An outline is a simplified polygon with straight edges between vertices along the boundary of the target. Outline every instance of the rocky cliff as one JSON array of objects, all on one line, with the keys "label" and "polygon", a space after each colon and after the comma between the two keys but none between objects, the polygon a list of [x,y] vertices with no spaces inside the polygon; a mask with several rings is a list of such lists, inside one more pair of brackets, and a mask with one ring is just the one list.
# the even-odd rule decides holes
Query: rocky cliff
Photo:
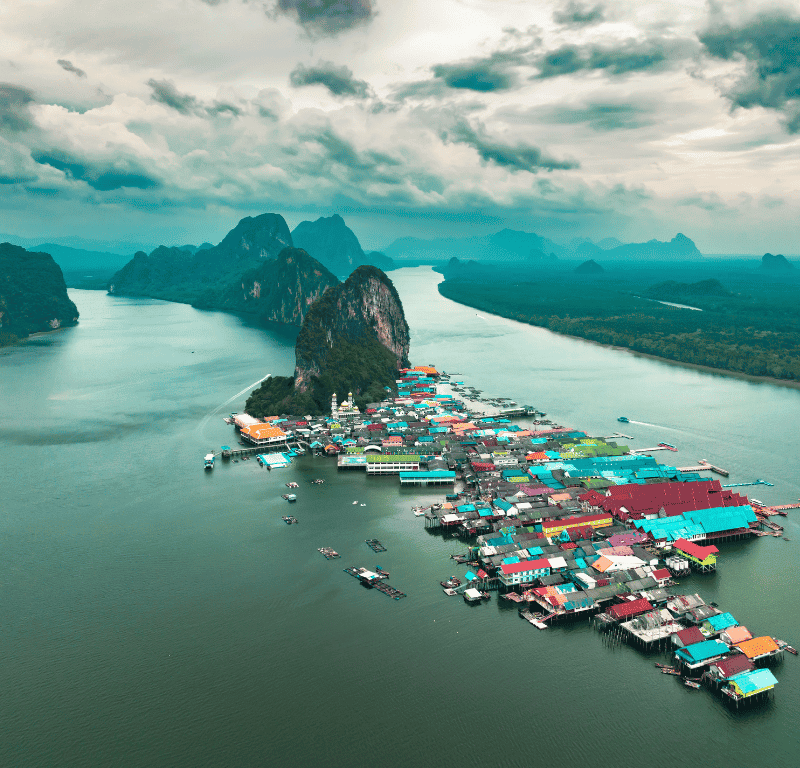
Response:
[{"label": "rocky cliff", "polygon": [[301,392],[307,390],[312,379],[330,370],[330,356],[338,343],[364,344],[374,339],[393,355],[393,374],[400,367],[409,365],[408,356],[410,341],[409,330],[398,293],[389,279],[381,270],[371,266],[362,266],[355,270],[345,282],[325,293],[319,301],[312,306],[304,322],[297,340],[296,353],[295,386]]},{"label": "rocky cliff", "polygon": [[336,392],[340,400],[352,391],[359,406],[382,399],[388,390],[396,390],[395,381],[399,367],[407,366],[410,341],[409,330],[398,294],[388,277],[380,269],[365,265],[355,270],[345,282],[329,288],[307,313],[297,340],[295,377],[270,378],[250,396],[246,405],[247,412],[259,417],[287,413],[301,415],[327,412],[332,394]]},{"label": "rocky cliff", "polygon": [[329,288],[338,284],[339,280],[318,261],[300,248],[284,248],[274,260],[266,261],[259,266],[244,273],[237,284],[229,287],[224,293],[219,304],[219,308],[257,314],[261,319],[300,326],[311,305]]},{"label": "rocky cliff", "polygon": [[0,248],[0,346],[14,342],[35,332],[52,330],[67,325],[73,325],[77,322],[79,313],[74,303],[69,299],[62,271],[49,254],[29,251],[8,243],[1,243]]}]

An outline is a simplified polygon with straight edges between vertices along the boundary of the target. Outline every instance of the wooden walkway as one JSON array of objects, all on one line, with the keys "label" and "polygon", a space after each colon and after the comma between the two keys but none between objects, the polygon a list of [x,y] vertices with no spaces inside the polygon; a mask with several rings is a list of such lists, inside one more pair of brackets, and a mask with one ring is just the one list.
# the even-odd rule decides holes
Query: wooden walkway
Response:
[{"label": "wooden walkway", "polygon": [[375,552],[384,552],[388,550],[383,546],[381,542],[376,539],[367,539],[365,541],[370,548]]}]

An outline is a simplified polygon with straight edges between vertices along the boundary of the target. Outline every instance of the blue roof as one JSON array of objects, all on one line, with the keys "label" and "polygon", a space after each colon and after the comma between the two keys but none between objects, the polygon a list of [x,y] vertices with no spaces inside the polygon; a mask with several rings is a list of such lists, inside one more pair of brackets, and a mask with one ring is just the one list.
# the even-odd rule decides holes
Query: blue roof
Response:
[{"label": "blue roof", "polygon": [[727,612],[717,615],[710,616],[707,620],[714,630],[721,631],[733,626],[738,626],[738,623],[730,613]]},{"label": "blue roof", "polygon": [[730,678],[728,682],[735,682],[745,695],[751,694],[775,686],[778,682],[770,670],[766,669],[755,669],[738,674]]},{"label": "blue roof", "polygon": [[416,471],[400,472],[400,477],[407,479],[455,479],[455,472],[444,470],[432,470],[428,471]]},{"label": "blue roof", "polygon": [[717,640],[709,640],[689,645],[677,651],[675,654],[690,663],[695,663],[709,659],[720,655],[729,652],[729,647],[723,643]]},{"label": "blue roof", "polygon": [[472,581],[478,578],[477,574],[471,571],[468,571],[465,575],[465,579],[468,581]]}]

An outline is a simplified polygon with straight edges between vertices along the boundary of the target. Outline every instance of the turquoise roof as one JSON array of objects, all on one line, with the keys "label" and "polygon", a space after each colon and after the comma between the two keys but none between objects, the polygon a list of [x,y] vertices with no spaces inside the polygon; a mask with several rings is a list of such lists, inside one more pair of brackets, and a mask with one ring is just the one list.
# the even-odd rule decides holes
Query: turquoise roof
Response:
[{"label": "turquoise roof", "polygon": [[772,687],[778,683],[778,681],[769,669],[757,669],[741,673],[730,678],[728,682],[735,682],[745,695],[751,694]]},{"label": "turquoise roof", "polygon": [[707,619],[707,621],[715,631],[720,631],[739,624],[730,613],[726,612],[721,614],[712,616]]},{"label": "turquoise roof", "polygon": [[729,652],[729,647],[723,643],[717,640],[709,640],[689,645],[677,651],[676,655],[682,658],[689,663],[695,663],[710,659],[725,653]]}]

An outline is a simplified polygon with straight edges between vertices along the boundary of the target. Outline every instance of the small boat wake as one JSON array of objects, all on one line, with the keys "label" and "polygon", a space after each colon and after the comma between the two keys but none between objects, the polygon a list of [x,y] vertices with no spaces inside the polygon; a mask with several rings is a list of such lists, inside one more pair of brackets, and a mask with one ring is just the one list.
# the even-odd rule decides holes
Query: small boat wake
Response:
[{"label": "small boat wake", "polygon": [[205,440],[205,428],[211,419],[227,406],[245,394],[252,390],[262,382],[271,377],[271,373],[267,375],[246,387],[213,409],[203,418],[198,426],[198,431]]}]

